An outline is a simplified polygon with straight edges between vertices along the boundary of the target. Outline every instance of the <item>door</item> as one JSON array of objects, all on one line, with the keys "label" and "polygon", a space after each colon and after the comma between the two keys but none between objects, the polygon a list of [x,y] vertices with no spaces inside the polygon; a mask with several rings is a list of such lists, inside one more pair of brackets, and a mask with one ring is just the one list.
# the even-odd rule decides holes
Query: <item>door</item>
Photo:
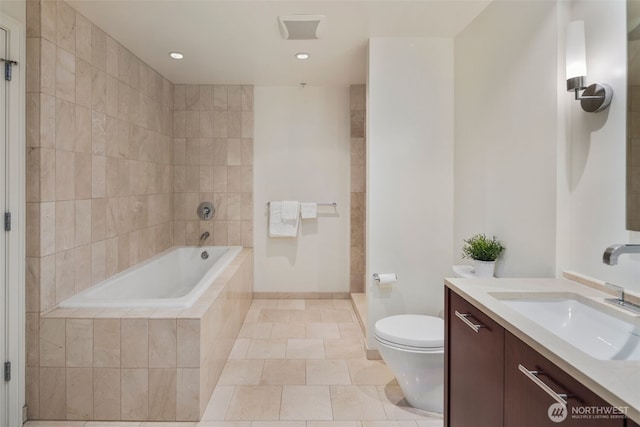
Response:
[{"label": "door", "polygon": [[[23,420],[25,351],[24,350],[25,301],[24,294],[25,247],[24,212],[25,200],[24,196],[25,166],[25,109],[24,30],[21,24],[3,13],[0,17],[0,57],[4,59],[0,64],[0,219],[1,226],[0,235],[0,426],[16,427],[21,425]],[[9,211],[12,217],[10,230],[5,230],[5,215]],[[10,79],[6,72],[6,61],[17,61],[12,66]],[[10,376],[5,376],[5,367],[9,361],[11,365]]]},{"label": "door", "polygon": [[447,290],[446,338],[445,371],[447,387],[446,391],[445,426],[450,427],[501,427],[503,422],[504,335],[504,329],[499,325],[471,304],[450,290]]},{"label": "door", "polygon": [[[9,323],[7,316],[8,312],[8,281],[6,263],[6,246],[8,242],[6,236],[6,232],[0,232],[0,239],[0,329],[0,361],[3,365],[8,360],[7,347],[7,342]],[[8,101],[7,92],[7,85],[3,77],[0,84],[0,119],[2,122],[0,126],[0,151],[1,155],[0,166],[0,208],[2,213],[6,212],[7,180],[7,149],[8,126],[7,105]],[[9,410],[8,405],[8,384],[1,378],[2,382],[0,388],[0,425],[9,425],[8,414]],[[7,58],[7,50],[8,35],[5,28],[0,27],[0,58]],[[4,72],[4,63],[0,63],[0,69]]]}]

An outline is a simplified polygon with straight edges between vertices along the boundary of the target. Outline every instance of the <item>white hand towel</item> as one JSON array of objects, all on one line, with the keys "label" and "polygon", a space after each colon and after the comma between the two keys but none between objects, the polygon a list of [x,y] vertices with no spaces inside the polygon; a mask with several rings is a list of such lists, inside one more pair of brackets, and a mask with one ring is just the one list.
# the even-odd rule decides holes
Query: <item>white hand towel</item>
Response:
[{"label": "white hand towel", "polygon": [[297,220],[299,215],[299,209],[300,203],[297,201],[281,201],[281,215],[283,220]]},{"label": "white hand towel", "polygon": [[271,201],[269,205],[269,237],[296,237],[298,228],[298,217],[297,214],[294,220],[285,220],[282,215],[283,211],[283,202],[277,201]]},{"label": "white hand towel", "polygon": [[304,202],[300,204],[301,214],[301,218],[304,219],[313,219],[317,218],[317,203],[305,202]]}]

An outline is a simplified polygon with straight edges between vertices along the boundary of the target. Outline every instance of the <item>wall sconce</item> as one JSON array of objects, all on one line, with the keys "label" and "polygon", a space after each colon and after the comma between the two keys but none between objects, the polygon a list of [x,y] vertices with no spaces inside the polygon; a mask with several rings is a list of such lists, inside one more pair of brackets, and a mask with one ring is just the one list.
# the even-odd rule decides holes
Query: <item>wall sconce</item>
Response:
[{"label": "wall sconce", "polygon": [[575,95],[575,99],[580,101],[582,109],[588,112],[599,112],[605,110],[610,105],[613,94],[612,88],[607,84],[594,83],[588,86],[585,84],[587,72],[586,67],[586,57],[585,38],[584,21],[573,21],[568,24],[566,30],[566,69],[567,91],[574,91]]}]

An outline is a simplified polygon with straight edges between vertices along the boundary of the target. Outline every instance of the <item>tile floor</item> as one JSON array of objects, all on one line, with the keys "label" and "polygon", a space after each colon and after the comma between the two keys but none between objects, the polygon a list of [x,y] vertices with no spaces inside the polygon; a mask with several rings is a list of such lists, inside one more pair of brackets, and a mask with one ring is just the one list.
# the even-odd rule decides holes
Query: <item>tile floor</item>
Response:
[{"label": "tile floor", "polygon": [[200,423],[100,422],[65,422],[33,421],[26,423],[27,427],[307,427],[442,427],[441,415],[418,411],[408,407],[394,377],[382,361],[366,360],[362,333],[349,300],[254,300],[241,331]]}]

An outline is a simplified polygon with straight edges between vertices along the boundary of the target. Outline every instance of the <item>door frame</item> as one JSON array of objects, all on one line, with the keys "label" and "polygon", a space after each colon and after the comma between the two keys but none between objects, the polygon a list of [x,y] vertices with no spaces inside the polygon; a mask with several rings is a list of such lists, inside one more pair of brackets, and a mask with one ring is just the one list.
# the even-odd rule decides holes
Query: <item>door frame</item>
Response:
[{"label": "door frame", "polygon": [[[8,359],[12,364],[12,380],[5,384],[8,404],[7,421],[9,427],[17,427],[23,424],[23,408],[25,404],[25,367],[26,363],[25,344],[25,318],[26,314],[25,295],[25,213],[26,207],[25,196],[26,150],[25,141],[26,47],[25,29],[23,24],[5,14],[0,14],[0,24],[8,33],[9,58],[18,62],[18,66],[14,66],[8,93],[10,107],[9,111],[7,151],[7,178],[11,185],[6,188],[6,209],[12,213],[12,230],[6,234],[9,249],[6,255],[6,267],[9,286],[7,305],[7,317],[10,323],[6,336],[7,355],[2,355],[3,362]],[[4,78],[4,68],[0,76]]]}]

